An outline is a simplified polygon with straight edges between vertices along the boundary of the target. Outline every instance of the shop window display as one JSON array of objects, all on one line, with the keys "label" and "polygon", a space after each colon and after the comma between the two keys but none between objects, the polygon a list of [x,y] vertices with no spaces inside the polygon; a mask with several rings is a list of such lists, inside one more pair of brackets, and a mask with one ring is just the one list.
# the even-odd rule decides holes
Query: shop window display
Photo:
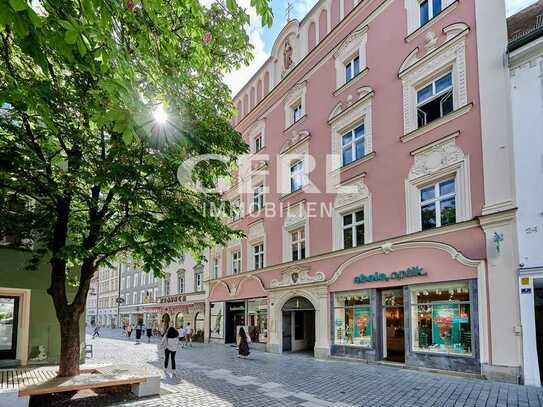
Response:
[{"label": "shop window display", "polygon": [[335,294],[334,322],[335,328],[334,343],[340,345],[347,345],[368,347],[372,347],[372,314],[370,306],[369,291],[366,290]]},{"label": "shop window display", "polygon": [[267,299],[260,299],[258,300],[248,300],[248,319],[247,323],[248,329],[248,333],[252,342],[267,343],[267,320],[268,312]]},{"label": "shop window display", "polygon": [[464,355],[472,355],[471,311],[468,282],[459,282],[457,283],[415,287],[411,291],[413,331],[413,350],[417,351]]},{"label": "shop window display", "polygon": [[225,305],[222,301],[217,303],[212,303],[210,311],[210,329],[211,337],[218,338],[224,338],[224,307]]}]

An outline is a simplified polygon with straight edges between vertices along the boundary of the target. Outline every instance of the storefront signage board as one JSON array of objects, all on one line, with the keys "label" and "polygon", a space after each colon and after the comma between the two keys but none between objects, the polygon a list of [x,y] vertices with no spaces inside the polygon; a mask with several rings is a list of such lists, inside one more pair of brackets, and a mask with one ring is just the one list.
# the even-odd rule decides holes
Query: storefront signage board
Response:
[{"label": "storefront signage board", "polygon": [[389,273],[376,273],[368,275],[362,274],[354,277],[354,284],[363,284],[373,282],[385,281],[394,280],[402,280],[405,278],[412,278],[417,277],[426,276],[427,274],[422,267],[418,266],[414,266],[406,269],[395,272]]}]

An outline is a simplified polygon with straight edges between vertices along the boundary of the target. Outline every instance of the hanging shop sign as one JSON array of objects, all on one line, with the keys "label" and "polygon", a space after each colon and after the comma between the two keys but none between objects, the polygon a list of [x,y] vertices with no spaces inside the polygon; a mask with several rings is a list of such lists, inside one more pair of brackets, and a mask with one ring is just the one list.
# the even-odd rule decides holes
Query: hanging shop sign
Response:
[{"label": "hanging shop sign", "polygon": [[389,273],[376,273],[367,275],[363,274],[354,277],[354,284],[363,284],[371,282],[387,281],[392,280],[401,280],[405,278],[411,278],[415,277],[426,276],[427,274],[422,267],[418,266],[414,266],[406,269],[395,272]]}]

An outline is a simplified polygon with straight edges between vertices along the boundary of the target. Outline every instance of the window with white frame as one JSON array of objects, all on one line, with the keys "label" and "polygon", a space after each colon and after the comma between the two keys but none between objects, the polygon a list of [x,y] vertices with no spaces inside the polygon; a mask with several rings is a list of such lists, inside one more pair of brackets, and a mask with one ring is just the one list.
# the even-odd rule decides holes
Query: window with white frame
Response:
[{"label": "window with white frame", "polygon": [[364,211],[362,209],[346,214],[342,214],[343,222],[343,249],[359,246],[364,244]]},{"label": "window with white frame", "polygon": [[164,294],[165,296],[170,295],[170,282],[168,274],[165,278],[164,283]]},{"label": "window with white frame", "polygon": [[264,243],[260,243],[253,246],[253,265],[255,270],[260,269],[264,267]]},{"label": "window with white frame", "polygon": [[231,253],[231,260],[232,274],[236,275],[240,273],[241,271],[241,251],[238,250]]},{"label": "window with white frame", "polygon": [[125,277],[122,277],[121,282],[121,289],[125,290],[123,289],[125,289],[125,282],[126,284],[125,280]]},{"label": "window with white frame", "polygon": [[351,130],[342,136],[342,163],[344,166],[349,164],[352,162],[362,158],[365,154],[364,126],[363,124]]},{"label": "window with white frame", "polygon": [[306,257],[305,244],[305,228],[301,228],[290,232],[291,244],[291,255],[292,261],[302,260]]},{"label": "window with white frame", "polygon": [[155,297],[153,297],[156,302],[157,299],[159,294],[158,293],[158,289],[156,286],[153,290],[153,296]]},{"label": "window with white frame", "polygon": [[133,304],[138,304],[138,294],[137,292],[133,292]]},{"label": "window with white frame", "polygon": [[196,272],[195,275],[195,292],[202,292],[203,290],[203,273],[201,272]]},{"label": "window with white frame", "polygon": [[297,103],[292,106],[292,123],[296,123],[299,119],[300,120],[303,115],[302,110],[302,105],[301,101],[298,101]]},{"label": "window with white frame", "polygon": [[145,301],[145,291],[143,290],[141,290],[140,295],[140,304],[143,304]]},{"label": "window with white frame", "polygon": [[350,81],[360,73],[360,58],[358,54],[350,60],[345,64],[345,81],[346,83]]},{"label": "window with white frame", "polygon": [[131,281],[131,277],[130,275],[126,277],[126,287],[127,289],[131,288],[132,280]]},{"label": "window with white frame", "polygon": [[264,208],[264,188],[263,184],[258,184],[260,185],[255,186],[253,192],[253,211],[256,212]]},{"label": "window with white frame", "polygon": [[139,279],[139,273],[135,273],[134,276],[134,281],[133,279],[134,284],[133,286],[135,289],[138,285]]},{"label": "window with white frame", "polygon": [[219,276],[219,260],[218,258],[214,258],[213,265],[213,272],[212,277],[213,279],[217,279]]},{"label": "window with white frame", "polygon": [[430,229],[456,223],[456,191],[454,179],[449,179],[425,187],[420,190],[421,210],[421,222],[422,230]]},{"label": "window with white frame", "polygon": [[457,23],[443,29],[447,36],[447,40],[429,54],[429,59],[425,58],[423,64],[421,59],[417,58],[415,50],[405,59],[400,68],[398,75],[402,81],[403,93],[403,105],[404,133],[402,141],[406,142],[423,134],[427,130],[470,111],[472,105],[468,101],[468,96],[466,68],[466,36],[470,31],[469,26],[462,23]]},{"label": "window with white frame", "polygon": [[146,274],[147,273],[143,272],[141,274],[141,284],[142,286],[146,284],[145,283]]},{"label": "window with white frame", "polygon": [[419,10],[420,26],[424,25],[433,18],[439,14],[442,10],[442,0],[423,0],[419,2]]},{"label": "window with white frame", "polygon": [[305,178],[303,160],[298,160],[290,165],[290,192],[294,192],[300,190],[304,186],[305,182]]},{"label": "window with white frame", "polygon": [[306,104],[305,100],[306,90],[306,81],[299,83],[292,87],[283,100],[284,105],[285,119],[285,129],[291,126],[302,118],[306,113]]},{"label": "window with white frame", "polygon": [[185,273],[183,272],[179,272],[178,275],[178,293],[182,294],[183,293],[185,292]]},{"label": "window with white frame", "polygon": [[460,222],[472,220],[469,156],[463,152],[456,142],[459,132],[445,138],[438,143],[432,143],[413,152],[414,161],[405,183],[406,191],[406,208],[407,234]]},{"label": "window with white frame", "polygon": [[263,138],[262,134],[257,134],[253,139],[253,151],[254,153],[258,153],[264,146],[263,142]]},{"label": "window with white frame", "polygon": [[334,53],[336,77],[336,89],[338,89],[351,81],[355,78],[367,68],[366,61],[366,53],[367,35],[368,27],[364,26],[352,32],[339,46]]},{"label": "window with white frame", "polygon": [[452,72],[448,72],[437,79],[417,89],[417,115],[418,127],[421,127],[454,111]]}]

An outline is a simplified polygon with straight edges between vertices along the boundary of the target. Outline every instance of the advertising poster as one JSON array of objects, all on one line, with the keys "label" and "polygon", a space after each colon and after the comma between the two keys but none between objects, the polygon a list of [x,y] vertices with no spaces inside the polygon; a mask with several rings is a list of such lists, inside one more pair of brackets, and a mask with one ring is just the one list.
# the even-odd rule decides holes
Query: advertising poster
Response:
[{"label": "advertising poster", "polygon": [[335,335],[334,339],[336,344],[342,344],[346,343],[345,330],[345,312],[344,308],[335,308],[335,316],[334,320],[335,328],[334,326],[335,331]]},{"label": "advertising poster", "polygon": [[459,304],[436,304],[432,306],[432,339],[434,344],[448,347],[459,342],[460,337],[459,308]]},{"label": "advertising poster", "polygon": [[211,308],[210,323],[210,329],[211,337],[218,338],[224,338],[224,305],[223,301],[218,303],[213,303]]},{"label": "advertising poster", "polygon": [[354,308],[354,337],[358,338],[371,336],[371,323],[372,325],[371,317],[371,313],[369,308]]}]

